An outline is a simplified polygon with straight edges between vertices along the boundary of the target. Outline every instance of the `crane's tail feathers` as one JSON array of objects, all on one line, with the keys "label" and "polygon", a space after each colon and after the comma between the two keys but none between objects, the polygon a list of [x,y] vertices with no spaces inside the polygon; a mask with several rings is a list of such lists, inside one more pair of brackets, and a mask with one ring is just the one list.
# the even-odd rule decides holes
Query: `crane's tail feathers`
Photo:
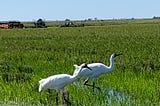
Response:
[{"label": "crane's tail feathers", "polygon": [[79,66],[76,64],[74,64],[75,69],[73,75],[77,75],[78,73]]},{"label": "crane's tail feathers", "polygon": [[74,64],[74,67],[77,69],[80,67],[76,64]]}]

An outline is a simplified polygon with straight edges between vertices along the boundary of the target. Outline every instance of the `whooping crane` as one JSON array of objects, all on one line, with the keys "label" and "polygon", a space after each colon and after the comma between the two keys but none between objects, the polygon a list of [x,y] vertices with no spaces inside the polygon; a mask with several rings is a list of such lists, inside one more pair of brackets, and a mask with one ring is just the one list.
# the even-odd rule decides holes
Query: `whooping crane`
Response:
[{"label": "whooping crane", "polygon": [[[101,63],[94,63],[88,64],[88,68],[89,66],[92,70],[85,69],[81,69],[83,70],[81,71],[79,76],[81,77],[85,77],[89,78],[84,81],[84,85],[89,86],[91,86],[93,90],[94,93],[94,88],[100,89],[100,88],[95,86],[95,81],[97,77],[103,74],[106,74],[112,71],[114,67],[114,61],[115,57],[122,55],[123,54],[112,54],[110,58],[110,66],[107,66]],[[88,84],[88,79],[92,79],[91,80],[93,84],[92,85]],[[76,69],[81,68],[77,65],[74,65]],[[76,71],[75,70],[74,74],[78,73]]]},{"label": "whooping crane", "polygon": [[40,86],[39,84],[39,91],[40,93],[42,89],[55,89],[57,93],[56,94],[56,104],[58,104],[58,91],[60,90],[62,93],[62,99],[67,103],[71,104],[65,97],[64,88],[66,85],[71,83],[76,80],[79,76],[80,71],[83,69],[88,68],[90,71],[90,68],[86,65],[88,64],[82,63],[84,64],[80,65],[78,69],[74,71],[78,72],[77,73],[73,75],[63,74],[54,75],[47,78],[41,79],[39,82]]}]

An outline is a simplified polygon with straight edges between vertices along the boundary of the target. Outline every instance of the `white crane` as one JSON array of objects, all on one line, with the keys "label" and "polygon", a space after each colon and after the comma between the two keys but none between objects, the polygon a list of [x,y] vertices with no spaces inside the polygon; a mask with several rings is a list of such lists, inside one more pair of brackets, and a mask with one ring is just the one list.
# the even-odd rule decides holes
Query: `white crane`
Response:
[{"label": "white crane", "polygon": [[39,82],[40,86],[39,84],[39,91],[40,93],[42,89],[55,89],[57,91],[56,96],[56,104],[58,104],[58,91],[60,90],[62,93],[62,99],[66,102],[70,104],[70,103],[65,97],[64,87],[68,84],[69,84],[76,80],[79,76],[79,74],[81,70],[86,68],[91,69],[87,66],[88,65],[84,63],[80,65],[78,69],[74,70],[76,71],[76,74],[73,75],[63,74],[54,75],[44,79],[41,79]]},{"label": "white crane", "polygon": [[[122,55],[123,54],[112,54],[110,58],[110,64],[111,65],[107,66],[101,63],[94,63],[88,64],[88,67],[92,69],[92,70],[85,69],[81,69],[83,70],[81,71],[79,76],[81,77],[85,77],[89,78],[84,81],[84,85],[91,86],[92,86],[93,91],[94,93],[94,88],[100,89],[100,88],[95,86],[95,81],[97,77],[103,74],[106,74],[112,71],[114,67],[114,61],[115,57]],[[88,79],[91,79],[93,84],[92,85],[88,84]],[[78,69],[81,67],[77,65],[73,65],[76,66],[74,67]],[[76,70],[74,73],[75,74],[77,74]]]}]

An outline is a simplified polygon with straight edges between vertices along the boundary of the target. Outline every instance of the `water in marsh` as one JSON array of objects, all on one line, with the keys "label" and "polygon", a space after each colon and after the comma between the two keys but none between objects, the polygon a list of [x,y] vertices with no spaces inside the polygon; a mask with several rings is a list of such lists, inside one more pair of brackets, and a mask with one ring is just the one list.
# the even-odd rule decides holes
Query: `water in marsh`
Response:
[{"label": "water in marsh", "polygon": [[90,87],[90,88],[83,85],[83,82],[79,81],[81,82],[74,82],[74,84],[76,87],[84,92],[88,92],[89,94],[94,96],[94,97],[98,99],[101,98],[105,104],[124,104],[128,106],[130,106],[132,104],[132,100],[130,95],[124,92],[117,91],[112,88],[105,88],[101,87],[101,91],[100,92],[97,88],[94,93],[93,91],[92,93],[92,87]]}]

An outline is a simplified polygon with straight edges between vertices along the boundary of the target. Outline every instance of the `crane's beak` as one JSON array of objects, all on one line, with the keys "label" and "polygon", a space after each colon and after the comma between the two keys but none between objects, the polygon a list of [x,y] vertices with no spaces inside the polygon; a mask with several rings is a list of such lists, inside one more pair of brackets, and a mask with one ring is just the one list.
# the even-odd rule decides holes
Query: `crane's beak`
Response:
[{"label": "crane's beak", "polygon": [[122,53],[118,53],[120,54],[115,54],[114,58],[118,56],[122,55]]}]

